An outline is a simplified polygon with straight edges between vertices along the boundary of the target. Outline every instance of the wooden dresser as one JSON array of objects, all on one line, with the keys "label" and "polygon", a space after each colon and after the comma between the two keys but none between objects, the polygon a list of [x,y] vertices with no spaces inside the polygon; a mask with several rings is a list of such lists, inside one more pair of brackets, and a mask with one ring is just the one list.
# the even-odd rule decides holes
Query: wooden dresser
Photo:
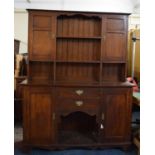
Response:
[{"label": "wooden dresser", "polygon": [[29,14],[28,50],[29,54],[28,80],[23,83],[24,89],[24,99],[23,116],[24,120],[23,124],[24,128],[24,146],[52,149],[75,147],[102,148],[107,147],[118,147],[127,148],[131,142],[130,138],[131,128],[131,118],[132,85],[126,82],[127,52],[128,15],[129,14],[79,12],[28,10]]}]

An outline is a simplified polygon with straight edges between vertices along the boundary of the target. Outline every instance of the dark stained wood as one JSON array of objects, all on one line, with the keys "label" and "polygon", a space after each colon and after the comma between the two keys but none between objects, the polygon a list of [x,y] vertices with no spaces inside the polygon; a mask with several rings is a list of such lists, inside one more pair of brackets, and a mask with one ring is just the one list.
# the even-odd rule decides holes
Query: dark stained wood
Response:
[{"label": "dark stained wood", "polygon": [[113,141],[117,140],[120,141],[129,140],[128,138],[130,134],[130,129],[131,115],[131,111],[128,109],[131,109],[131,103],[130,105],[131,97],[131,90],[129,89],[120,88],[117,88],[113,89],[109,89],[103,90],[103,97],[104,99],[103,104],[105,104],[105,110],[106,108],[105,115],[105,141]]},{"label": "dark stained wood", "polygon": [[127,29],[126,20],[126,16],[116,15],[117,16],[111,15],[107,15],[106,19],[104,20],[106,21],[105,26],[105,32],[103,37],[105,38],[102,45],[104,50],[103,51],[103,55],[102,59],[108,61],[114,61],[118,62],[121,61],[126,60],[126,52],[125,52],[127,49]]},{"label": "dark stained wood", "polygon": [[[65,115],[76,112],[78,111],[87,113],[91,115],[93,114],[94,115],[99,112],[100,104],[100,100],[96,99],[82,99],[78,98],[72,99],[60,98],[62,99],[58,99],[57,108],[56,107],[57,111],[61,111],[61,115]],[[80,101],[81,105],[78,106],[77,102],[78,104]]]},{"label": "dark stained wood", "polygon": [[24,76],[18,76],[20,77],[15,77],[16,88],[15,91],[14,98],[15,96],[14,101],[14,123],[16,124],[20,124],[18,123],[22,124],[23,114],[22,116],[23,111],[23,107],[22,109],[23,103],[23,92],[22,85],[20,83],[26,79],[28,77]]},{"label": "dark stained wood", "polygon": [[89,16],[80,14],[70,15],[70,16],[66,14],[67,15],[62,15],[58,16],[58,28],[57,33],[59,37],[62,36],[62,37],[65,36],[84,37],[96,37],[101,35],[101,21],[100,17],[92,16],[93,17]]},{"label": "dark stained wood", "polygon": [[34,82],[38,83],[36,82],[40,83],[38,82],[43,83],[50,83],[51,80],[52,82],[53,76],[53,63],[49,62],[43,63],[45,62],[30,62],[30,66],[31,66],[29,69],[29,77],[30,81],[36,83]]},{"label": "dark stained wood", "polygon": [[69,88],[57,88],[55,89],[57,96],[57,97],[62,98],[78,98],[87,99],[94,98],[99,99],[100,97],[100,89],[94,88],[88,89],[90,88],[85,87],[87,88],[79,87],[73,87]]},{"label": "dark stained wood", "polygon": [[74,83],[79,82],[88,83],[99,82],[99,65],[93,64],[85,64],[79,63],[81,64],[65,63],[59,63],[57,64],[56,77],[56,81],[63,81],[76,82]]},{"label": "dark stained wood", "polygon": [[[51,96],[52,92],[49,88],[43,87],[40,88],[40,89],[33,87],[29,89],[29,103],[28,101],[29,113],[29,134],[31,141],[32,144],[39,145],[43,145],[48,144],[52,142],[54,138],[54,133],[52,119],[52,114],[51,116],[53,109],[52,98]],[[39,134],[39,138],[38,136]]]},{"label": "dark stained wood", "polygon": [[87,39],[74,39],[68,38],[70,39],[65,38],[67,39],[58,39],[57,42],[57,49],[56,60],[73,61],[99,61],[100,59],[100,42],[99,40]]},{"label": "dark stained wood", "polygon": [[23,113],[24,121],[24,145],[34,147],[50,149],[55,149],[75,147],[101,148],[110,147],[127,147],[131,144],[130,137],[131,102],[132,90],[132,84],[126,82],[126,72],[127,32],[127,14],[98,13],[50,11],[29,10],[29,72],[28,80],[23,82],[24,90],[24,100]]},{"label": "dark stained wood", "polygon": [[102,82],[112,82],[123,81],[121,82],[125,81],[125,63],[118,63],[120,64],[114,63],[103,63],[102,78]]},{"label": "dark stained wood", "polygon": [[56,44],[56,18],[54,15],[52,16],[44,13],[40,15],[34,14],[29,18],[29,50],[30,50],[29,54],[30,60],[53,60],[55,56],[55,52],[54,52],[56,47],[55,42]]}]

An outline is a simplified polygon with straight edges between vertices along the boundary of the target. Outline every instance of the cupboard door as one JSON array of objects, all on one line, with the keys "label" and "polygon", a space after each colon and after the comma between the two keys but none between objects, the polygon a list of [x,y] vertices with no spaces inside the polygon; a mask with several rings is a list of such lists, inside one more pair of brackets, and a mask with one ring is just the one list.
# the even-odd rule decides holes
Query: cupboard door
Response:
[{"label": "cupboard door", "polygon": [[119,61],[117,62],[124,61],[122,62],[126,61],[127,43],[127,21],[126,16],[116,15],[108,15],[105,19],[104,17],[103,23],[104,27],[103,28],[103,35],[102,46],[103,52],[102,50],[103,56],[103,60],[106,61]]},{"label": "cupboard door", "polygon": [[130,139],[131,113],[131,94],[132,90],[127,88],[112,88],[104,91],[104,99],[105,113],[105,130],[104,128],[105,140],[108,141],[126,141]]},{"label": "cupboard door", "polygon": [[41,13],[43,14],[34,14],[30,16],[29,21],[29,38],[32,38],[30,39],[29,40],[29,46],[30,60],[38,60],[48,61],[53,60],[55,56],[56,44],[56,17],[55,15],[45,14]]},{"label": "cupboard door", "polygon": [[52,117],[53,105],[52,106],[51,92],[46,88],[32,88],[30,89],[29,98],[29,127],[30,143],[34,144],[35,145],[47,145],[53,142],[54,136],[54,126],[52,120],[53,122],[51,115]]}]

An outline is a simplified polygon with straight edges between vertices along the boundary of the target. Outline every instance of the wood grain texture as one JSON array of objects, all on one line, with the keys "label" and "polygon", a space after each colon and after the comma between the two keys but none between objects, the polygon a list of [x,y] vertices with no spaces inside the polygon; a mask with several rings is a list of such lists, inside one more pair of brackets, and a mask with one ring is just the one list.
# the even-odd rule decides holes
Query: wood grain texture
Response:
[{"label": "wood grain texture", "polygon": [[43,145],[48,144],[52,142],[54,138],[53,133],[54,135],[53,128],[52,118],[51,114],[53,110],[52,97],[51,98],[52,92],[49,88],[45,87],[41,87],[40,89],[33,87],[29,89],[29,101],[28,105],[29,109],[29,125],[30,129],[29,130],[29,134],[31,141],[32,144],[39,145]]},{"label": "wood grain texture", "polygon": [[105,115],[105,139],[108,140],[114,140],[123,141],[126,137],[127,136],[128,138],[130,128],[131,116],[131,111],[129,110],[131,107],[130,100],[129,96],[132,95],[129,93],[131,93],[129,89],[122,89],[119,88],[115,89],[108,89],[103,91],[103,95],[105,99],[106,114]]},{"label": "wood grain texture", "polygon": [[126,82],[125,83],[126,73],[127,29],[127,14],[97,13],[76,12],[58,11],[49,11],[29,10],[29,73],[28,82],[24,84],[24,104],[23,108],[24,126],[24,144],[28,146],[50,149],[77,147],[87,147],[91,148],[98,147],[126,147],[130,145],[130,141],[131,129],[130,130],[132,85]]},{"label": "wood grain texture", "polygon": [[40,82],[41,83],[50,83],[50,82],[53,78],[53,63],[47,62],[46,63],[42,62],[30,62],[31,68],[29,69],[30,81],[35,83],[39,82],[38,83]]},{"label": "wood grain texture", "polygon": [[79,15],[75,15],[71,16],[63,15],[58,16],[58,24],[57,35],[60,36],[69,36],[80,37],[84,36],[87,37],[100,36],[101,34],[101,19],[97,17],[92,16],[92,17],[85,16],[81,14]]}]

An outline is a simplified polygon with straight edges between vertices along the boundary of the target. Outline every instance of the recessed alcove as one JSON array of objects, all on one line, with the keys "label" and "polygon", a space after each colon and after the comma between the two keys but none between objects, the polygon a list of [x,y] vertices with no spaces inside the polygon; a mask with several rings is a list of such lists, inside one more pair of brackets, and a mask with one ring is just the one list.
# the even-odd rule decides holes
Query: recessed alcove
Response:
[{"label": "recessed alcove", "polygon": [[76,111],[77,112],[73,112],[66,115],[61,115],[60,120],[59,129],[58,133],[59,137],[58,139],[59,143],[68,144],[88,144],[95,143],[97,142],[98,134],[98,124],[96,121],[96,115],[89,115],[89,114],[84,112]]}]

